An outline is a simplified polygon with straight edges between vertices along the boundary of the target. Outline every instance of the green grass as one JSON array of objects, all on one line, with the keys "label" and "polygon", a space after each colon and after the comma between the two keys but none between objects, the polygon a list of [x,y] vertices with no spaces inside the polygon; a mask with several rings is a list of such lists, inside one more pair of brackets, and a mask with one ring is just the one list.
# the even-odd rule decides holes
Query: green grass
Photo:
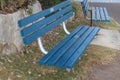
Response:
[{"label": "green grass", "polygon": [[120,25],[118,25],[116,21],[113,19],[112,18],[110,22],[106,22],[96,23],[93,25],[98,26],[99,26],[104,29],[115,30],[116,30],[120,31]]},{"label": "green grass", "polygon": [[[76,13],[74,21],[72,22],[71,23],[69,26],[73,26],[84,25],[90,25],[90,21],[85,18],[82,11],[81,4],[79,3],[73,3],[74,9],[75,9],[75,13]],[[110,22],[95,22],[94,21],[93,26],[98,26],[104,29],[116,30],[120,31],[120,24],[119,26],[115,20],[111,18]]]},{"label": "green grass", "polygon": [[[92,70],[93,67],[102,63],[106,63],[106,62],[111,60],[114,56],[113,54],[117,53],[119,51],[112,49],[108,48],[94,45],[90,45],[87,49],[82,56],[80,60],[77,61],[75,65],[73,70],[69,73],[64,69],[60,69],[55,67],[43,66],[37,64],[38,60],[43,56],[45,56],[39,51],[39,47],[38,47],[36,42],[33,42],[33,43],[25,47],[24,48],[24,49],[14,55],[13,54],[8,56],[2,55],[1,54],[0,61],[0,80],[38,80],[85,80],[87,79],[87,75],[90,70]],[[66,35],[63,30],[61,26],[58,27],[49,32],[45,35],[42,37],[46,49],[49,50],[65,37]],[[75,10],[76,12],[75,19],[73,19],[73,21],[68,23],[67,25],[70,31],[74,30],[76,27],[77,26],[81,24],[82,25],[86,24],[89,25],[89,21],[85,21],[87,20],[83,17],[83,13],[81,12],[81,8],[79,4],[75,3],[73,3],[74,8],[76,8]],[[102,27],[102,28],[109,29],[120,30],[120,28],[116,25],[115,21],[111,21],[110,23],[95,23],[95,25],[98,25]]]},{"label": "green grass", "polygon": [[[46,79],[53,80],[74,80],[72,79],[81,80],[85,80],[88,72],[90,71],[92,67],[101,62],[101,60],[105,60],[103,59],[107,56],[113,55],[112,54],[117,52],[117,50],[115,50],[108,48],[92,45],[90,45],[86,51],[84,53],[80,60],[75,64],[74,68],[75,69],[70,72],[72,73],[68,73],[65,69],[59,69],[55,67],[43,66],[38,65],[37,63],[38,61],[43,55],[36,46],[29,47],[28,45],[27,50],[29,53],[24,54],[20,54],[5,56],[1,56],[0,59],[0,79],[3,80],[7,80],[9,77],[12,80],[48,80]],[[108,60],[110,59],[106,59],[106,61]]]}]

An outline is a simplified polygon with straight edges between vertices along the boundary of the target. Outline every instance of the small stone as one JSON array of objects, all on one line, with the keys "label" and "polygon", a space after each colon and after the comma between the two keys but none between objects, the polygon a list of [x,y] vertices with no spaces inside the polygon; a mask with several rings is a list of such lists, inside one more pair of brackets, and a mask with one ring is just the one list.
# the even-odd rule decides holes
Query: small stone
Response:
[{"label": "small stone", "polygon": [[12,61],[8,59],[8,62],[12,63],[14,61]]},{"label": "small stone", "polygon": [[0,62],[1,65],[3,65],[3,62]]},{"label": "small stone", "polygon": [[11,80],[10,76],[9,78],[8,76],[8,80]]},{"label": "small stone", "polygon": [[2,71],[2,67],[0,67],[0,71]]},{"label": "small stone", "polygon": [[31,71],[28,71],[29,74],[31,74]]},{"label": "small stone", "polygon": [[84,54],[86,56],[89,54]]},{"label": "small stone", "polygon": [[21,77],[23,76],[20,75],[15,75],[20,78]]},{"label": "small stone", "polygon": [[25,63],[29,62],[25,60]]},{"label": "small stone", "polygon": [[41,77],[41,74],[39,74],[38,77]]}]

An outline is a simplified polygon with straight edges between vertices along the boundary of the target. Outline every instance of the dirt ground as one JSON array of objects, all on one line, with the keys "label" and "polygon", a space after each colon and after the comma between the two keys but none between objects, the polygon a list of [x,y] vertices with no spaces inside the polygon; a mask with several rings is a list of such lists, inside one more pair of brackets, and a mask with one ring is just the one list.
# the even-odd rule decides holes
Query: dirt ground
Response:
[{"label": "dirt ground", "polygon": [[[97,65],[97,66],[93,68],[93,71],[92,69],[88,76],[88,80],[120,80],[120,52],[114,54],[116,54],[116,55],[113,59],[113,60],[106,64]],[[120,43],[119,45],[120,41],[120,32],[116,31],[106,30],[101,30],[100,33],[100,35],[98,35],[97,39],[96,39],[92,42],[95,42],[92,44],[95,44],[108,47],[113,48],[119,50],[120,50]],[[120,25],[120,18],[119,14],[120,16],[119,12],[120,14],[119,10],[120,11],[118,7],[120,7],[120,6],[119,2],[118,4],[105,4],[107,3],[102,4],[96,3],[94,3],[90,5],[91,7],[91,5],[94,6],[103,6],[107,7],[109,13],[112,18],[114,18]]]},{"label": "dirt ground", "polygon": [[[92,69],[94,70],[91,70],[90,74],[89,72],[88,80],[120,80],[120,54],[119,50],[116,54],[115,52],[115,57],[112,57],[114,58],[110,61],[107,62],[109,63],[103,64],[97,65],[97,66]],[[96,38],[93,40],[92,44],[94,44],[102,46],[111,48],[115,49],[120,50],[120,35],[119,31],[113,30],[111,30],[101,29],[98,34]]]},{"label": "dirt ground", "polygon": [[114,60],[107,64],[98,66],[96,67],[89,73],[88,80],[120,80],[120,53],[116,53],[116,57],[115,55]]}]

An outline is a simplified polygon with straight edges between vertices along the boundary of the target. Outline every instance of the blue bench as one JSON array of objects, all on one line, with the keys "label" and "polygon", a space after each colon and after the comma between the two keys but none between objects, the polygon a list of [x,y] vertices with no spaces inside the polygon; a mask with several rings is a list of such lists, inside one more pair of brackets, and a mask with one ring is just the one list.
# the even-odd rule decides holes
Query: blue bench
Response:
[{"label": "blue bench", "polygon": [[[82,54],[83,52],[94,38],[95,37],[97,33],[100,29],[99,27],[91,27],[83,25],[84,26],[79,26],[71,32],[68,31],[65,25],[65,22],[63,22],[67,20],[74,15],[73,14],[73,13],[70,0],[68,0],[59,4],[48,9],[42,11],[38,13],[37,13],[25,18],[18,21],[19,26],[21,29],[21,34],[23,41],[25,45],[29,44],[34,41],[37,40],[38,40],[38,44],[40,44],[40,48],[42,48],[44,49],[41,49],[44,54],[45,52],[45,54],[38,62],[38,64],[43,65],[55,66],[59,68],[63,68],[70,69],[72,68],[74,64]],[[43,48],[43,45],[41,45],[41,41],[40,37],[42,36],[49,31],[61,23],[63,24],[63,27],[64,31],[69,35],[67,36],[49,51],[47,51]],[[26,26],[28,27],[25,27]]]},{"label": "blue bench", "polygon": [[81,2],[84,15],[88,18],[88,15],[90,14],[88,14],[90,10],[91,16],[90,21],[91,19],[91,26],[93,22],[110,22],[110,17],[106,8],[107,7],[91,7],[91,9],[89,8],[89,4],[88,0],[84,0]]}]

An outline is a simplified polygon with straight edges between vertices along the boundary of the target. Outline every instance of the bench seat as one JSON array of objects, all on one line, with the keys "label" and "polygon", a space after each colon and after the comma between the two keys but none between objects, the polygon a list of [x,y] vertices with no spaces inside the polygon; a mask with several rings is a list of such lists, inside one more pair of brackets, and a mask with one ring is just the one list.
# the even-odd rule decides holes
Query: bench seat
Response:
[{"label": "bench seat", "polygon": [[92,21],[95,22],[100,22],[98,21],[105,22],[109,22],[110,21],[110,17],[109,16],[106,8],[104,7],[92,7],[91,11],[92,9]]},{"label": "bench seat", "polygon": [[[65,21],[72,17],[74,13],[73,12],[70,0],[65,0],[67,1],[61,2],[61,3],[49,8],[34,14],[33,14],[18,21],[18,24],[20,28],[21,37],[23,41],[24,44],[27,45],[37,40],[40,49],[45,55],[41,58],[39,59],[38,64],[43,65],[55,66],[61,68],[66,68],[71,69],[75,62],[76,62],[83,52],[87,47],[91,41],[92,41],[99,30],[99,27],[82,26],[78,26],[74,31],[70,32],[67,29],[65,23]],[[45,50],[45,48],[43,46],[41,37],[45,34],[47,33],[59,25],[62,24],[63,26],[64,31],[69,35],[61,41],[53,48],[49,51]]]},{"label": "bench seat", "polygon": [[83,52],[94,38],[97,33],[100,29],[99,27],[94,27],[84,26],[80,26],[77,28],[69,35],[65,38],[58,44],[52,49],[48,52],[48,54],[44,56],[40,59],[38,63],[41,65],[45,65],[54,66],[61,68],[66,68],[71,69],[76,61],[77,61],[82,54]]},{"label": "bench seat", "polygon": [[[107,7],[93,7],[95,6],[89,7],[89,0],[83,0],[81,3],[83,12],[85,17],[91,21],[90,24],[92,27],[94,21],[95,22],[110,22],[110,17],[106,8]],[[89,19],[89,10],[90,12],[90,16],[91,16]]]}]

